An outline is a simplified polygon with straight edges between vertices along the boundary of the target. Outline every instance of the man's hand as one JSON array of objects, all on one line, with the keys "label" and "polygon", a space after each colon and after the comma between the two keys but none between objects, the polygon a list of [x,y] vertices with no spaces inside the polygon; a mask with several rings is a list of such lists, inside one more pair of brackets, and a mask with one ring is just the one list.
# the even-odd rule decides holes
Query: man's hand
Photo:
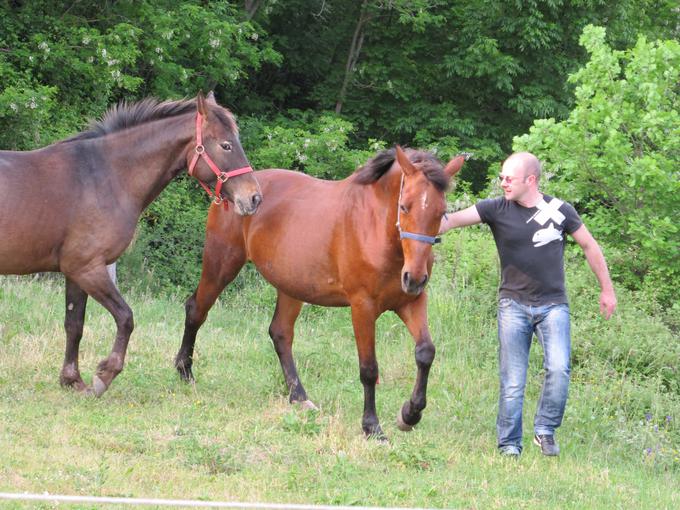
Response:
[{"label": "man's hand", "polygon": [[614,312],[617,305],[617,300],[614,292],[612,288],[612,290],[602,291],[600,295],[600,312],[608,321]]}]

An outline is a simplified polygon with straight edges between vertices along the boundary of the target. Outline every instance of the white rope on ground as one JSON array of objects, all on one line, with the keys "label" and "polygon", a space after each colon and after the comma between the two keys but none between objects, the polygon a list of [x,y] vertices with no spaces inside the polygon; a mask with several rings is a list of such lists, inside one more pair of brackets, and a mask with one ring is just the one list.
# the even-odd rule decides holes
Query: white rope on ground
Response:
[{"label": "white rope on ground", "polygon": [[329,505],[323,505],[276,503],[223,502],[216,501],[184,500],[137,498],[115,497],[79,496],[63,495],[16,493],[0,493],[0,499],[30,501],[45,501],[59,503],[91,503],[137,505],[149,505],[183,507],[207,507],[218,508],[280,510],[429,510],[424,508],[388,507],[337,506]]}]

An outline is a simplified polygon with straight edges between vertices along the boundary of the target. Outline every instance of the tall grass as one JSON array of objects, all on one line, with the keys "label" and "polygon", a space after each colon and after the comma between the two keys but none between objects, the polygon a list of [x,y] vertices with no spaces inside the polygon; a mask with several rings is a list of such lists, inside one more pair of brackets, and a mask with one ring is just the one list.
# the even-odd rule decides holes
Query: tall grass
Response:
[{"label": "tall grass", "polygon": [[[430,328],[437,347],[423,421],[411,434],[400,433],[393,422],[397,411],[411,392],[415,374],[412,340],[396,316],[385,313],[376,326],[380,381],[377,392],[378,413],[390,443],[382,444],[364,439],[360,424],[363,400],[349,310],[305,306],[298,322],[294,348],[301,378],[320,412],[305,411],[289,405],[279,364],[267,334],[276,293],[250,271],[245,271],[232,291],[225,291],[199,334],[194,365],[196,385],[181,383],[172,364],[183,331],[183,295],[152,296],[128,285],[126,296],[135,313],[136,324],[123,373],[101,399],[90,399],[59,388],[58,375],[64,350],[62,279],[1,278],[0,286],[0,491],[223,500],[461,508],[677,508],[680,504],[680,392],[678,388],[680,352],[679,339],[653,317],[642,314],[633,294],[619,291],[620,309],[609,323],[597,317],[597,286],[581,255],[568,255],[569,287],[573,319],[573,380],[565,421],[557,436],[563,450],[560,458],[545,458],[530,445],[532,417],[540,387],[541,357],[538,345],[532,352],[525,410],[525,450],[519,462],[498,457],[495,446],[495,418],[498,390],[495,329],[497,267],[491,238],[473,229],[448,235],[440,249],[429,291]],[[114,332],[112,319],[98,304],[89,302],[80,364],[86,381],[110,349]]]}]

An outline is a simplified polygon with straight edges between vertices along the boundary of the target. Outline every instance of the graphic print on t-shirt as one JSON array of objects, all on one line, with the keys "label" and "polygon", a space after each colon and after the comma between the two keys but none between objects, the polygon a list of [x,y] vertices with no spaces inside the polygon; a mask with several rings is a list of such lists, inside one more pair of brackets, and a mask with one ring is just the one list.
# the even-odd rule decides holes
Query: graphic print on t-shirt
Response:
[{"label": "graphic print on t-shirt", "polygon": [[541,247],[553,241],[562,240],[562,229],[555,228],[554,222],[558,225],[562,224],[566,218],[564,214],[559,211],[564,202],[554,197],[548,204],[542,198],[536,206],[538,210],[526,223],[528,223],[533,220],[542,226],[551,219],[549,226],[545,228],[537,230],[532,237],[532,241],[535,247]]},{"label": "graphic print on t-shirt", "polygon": [[547,228],[537,230],[534,234],[532,238],[532,242],[534,242],[534,247],[538,247],[543,246],[553,241],[562,239],[562,231],[555,228],[552,221]]}]

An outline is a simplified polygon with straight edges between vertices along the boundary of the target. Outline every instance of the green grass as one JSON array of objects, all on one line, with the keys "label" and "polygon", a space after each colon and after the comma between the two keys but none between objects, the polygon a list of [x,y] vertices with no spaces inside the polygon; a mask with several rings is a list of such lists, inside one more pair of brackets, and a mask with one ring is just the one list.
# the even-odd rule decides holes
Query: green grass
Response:
[{"label": "green grass", "polygon": [[[656,320],[639,312],[634,295],[620,292],[620,309],[610,323],[597,318],[597,294],[582,258],[569,259],[569,284],[574,320],[574,369],[567,415],[558,436],[563,451],[559,458],[544,458],[531,443],[531,424],[541,380],[540,347],[533,348],[525,409],[525,450],[519,462],[498,457],[495,446],[497,391],[495,323],[495,264],[488,238],[473,233],[447,237],[430,289],[430,328],[438,350],[431,374],[427,407],[420,425],[411,433],[398,432],[394,419],[414,382],[413,342],[395,315],[386,313],[378,322],[377,346],[380,374],[376,405],[389,445],[364,439],[360,426],[363,396],[348,309],[304,308],[298,323],[295,350],[300,375],[311,399],[321,408],[317,413],[290,407],[278,362],[267,333],[275,293],[258,279],[245,275],[240,292],[225,293],[200,331],[194,365],[197,385],[182,384],[172,366],[183,329],[183,296],[153,297],[136,290],[125,292],[136,322],[124,371],[101,399],[87,398],[59,388],[58,377],[63,355],[63,286],[60,279],[0,278],[0,492],[14,492],[267,502],[455,508],[676,508],[680,506],[680,436],[676,422],[680,417],[678,338]],[[110,352],[114,331],[112,318],[97,304],[90,301],[81,349],[81,371],[88,382],[98,361]],[[52,504],[4,503],[9,507],[52,508]],[[455,257],[458,269],[454,275],[450,260]],[[461,242],[470,249],[456,251]]]}]

